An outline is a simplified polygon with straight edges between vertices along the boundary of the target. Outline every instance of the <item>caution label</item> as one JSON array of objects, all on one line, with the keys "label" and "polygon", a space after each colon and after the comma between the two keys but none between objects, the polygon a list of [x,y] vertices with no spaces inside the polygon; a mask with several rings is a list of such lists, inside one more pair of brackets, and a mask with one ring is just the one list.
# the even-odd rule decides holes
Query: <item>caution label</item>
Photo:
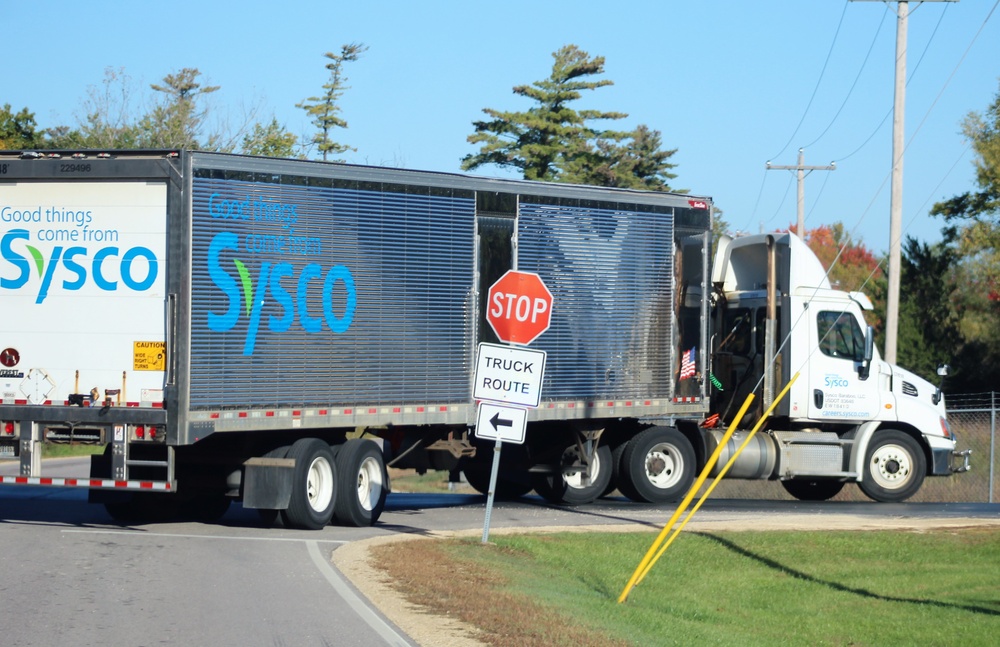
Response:
[{"label": "caution label", "polygon": [[138,341],[133,343],[133,370],[138,371],[164,371],[166,362],[166,353],[165,342],[161,341]]}]

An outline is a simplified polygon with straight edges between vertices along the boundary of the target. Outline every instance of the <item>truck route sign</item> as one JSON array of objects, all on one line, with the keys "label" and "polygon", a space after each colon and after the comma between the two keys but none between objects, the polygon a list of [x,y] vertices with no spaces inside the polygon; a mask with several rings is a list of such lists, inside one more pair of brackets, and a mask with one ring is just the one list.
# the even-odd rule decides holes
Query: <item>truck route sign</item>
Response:
[{"label": "truck route sign", "polygon": [[480,400],[530,408],[538,407],[547,353],[542,351],[485,343],[479,343],[473,398]]},{"label": "truck route sign", "polygon": [[501,342],[525,345],[529,344],[549,328],[553,302],[553,296],[537,273],[509,270],[489,288],[488,299],[487,320]]}]

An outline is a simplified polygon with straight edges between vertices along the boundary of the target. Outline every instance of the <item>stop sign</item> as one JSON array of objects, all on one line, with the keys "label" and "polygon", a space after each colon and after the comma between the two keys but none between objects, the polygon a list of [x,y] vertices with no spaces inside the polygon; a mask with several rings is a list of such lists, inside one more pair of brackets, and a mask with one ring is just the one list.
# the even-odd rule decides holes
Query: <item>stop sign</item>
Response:
[{"label": "stop sign", "polygon": [[518,344],[529,344],[549,328],[553,301],[552,295],[539,276],[534,273],[509,270],[490,287],[488,295],[487,320],[499,339],[504,342]]}]

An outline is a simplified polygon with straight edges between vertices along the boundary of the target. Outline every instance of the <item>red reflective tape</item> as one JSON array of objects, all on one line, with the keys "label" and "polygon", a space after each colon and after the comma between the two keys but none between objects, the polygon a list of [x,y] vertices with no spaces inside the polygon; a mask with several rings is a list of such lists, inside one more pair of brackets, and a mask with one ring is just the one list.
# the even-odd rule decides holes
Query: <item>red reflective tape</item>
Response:
[{"label": "red reflective tape", "polygon": [[[300,417],[301,415],[301,411],[297,410],[293,410],[291,414],[295,417]],[[322,411],[321,414],[322,416]]]},{"label": "red reflective tape", "polygon": [[102,483],[103,483],[102,480],[98,479],[90,479],[88,483],[89,483],[89,487],[101,487]]},{"label": "red reflective tape", "polygon": [[41,477],[43,478],[39,478],[38,483],[40,485],[52,485],[53,481],[54,480],[50,477]]},{"label": "red reflective tape", "polygon": [[140,482],[139,485],[140,489],[152,489],[153,487],[153,483],[151,482]]},{"label": "red reflective tape", "polygon": [[425,411],[425,407],[421,406],[418,406],[415,410],[419,413],[424,413]]},{"label": "red reflective tape", "polygon": [[126,481],[120,481],[116,480],[115,482],[114,480],[114,487],[120,487],[127,488],[128,486],[128,482]]},{"label": "red reflective tape", "polygon": [[401,411],[402,410],[398,407],[394,407],[393,409],[393,413],[400,413]]},{"label": "red reflective tape", "polygon": [[346,415],[351,415],[353,412],[353,410],[349,408],[342,411]]},{"label": "red reflective tape", "polygon": [[266,417],[274,417],[275,413],[276,412],[270,411],[265,412],[265,414]]},{"label": "red reflective tape", "polygon": [[444,412],[448,410],[448,407],[446,406],[441,406],[439,409],[439,411]]},{"label": "red reflective tape", "polygon": [[71,479],[65,479],[65,484],[69,486],[76,486],[79,484],[78,483],[77,479],[73,478]]},{"label": "red reflective tape", "polygon": [[238,413],[238,417],[243,418],[244,418],[248,417],[248,413],[244,411],[242,411]]},{"label": "red reflective tape", "polygon": [[375,414],[377,413],[377,409],[375,408],[369,408],[368,411],[369,414]]},{"label": "red reflective tape", "polygon": [[626,407],[630,407],[634,405],[633,404],[631,401],[626,401],[625,404]]},{"label": "red reflective tape", "polygon": [[221,416],[220,415],[218,412],[214,412],[209,414],[209,418],[212,419],[217,419]]}]

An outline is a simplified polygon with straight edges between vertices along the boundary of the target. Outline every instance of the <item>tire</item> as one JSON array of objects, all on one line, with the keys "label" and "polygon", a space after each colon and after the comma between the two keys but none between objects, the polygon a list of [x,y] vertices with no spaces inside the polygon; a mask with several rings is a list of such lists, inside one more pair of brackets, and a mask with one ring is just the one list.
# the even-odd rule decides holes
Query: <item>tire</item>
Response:
[{"label": "tire", "polygon": [[209,523],[217,521],[223,517],[230,507],[231,499],[224,493],[209,493],[197,495],[193,498],[182,501],[180,505],[180,516],[204,523]]},{"label": "tire", "polygon": [[334,457],[329,445],[319,439],[305,438],[295,442],[288,451],[287,458],[295,459],[291,498],[287,509],[282,512],[282,518],[286,526],[314,530],[323,528],[332,520],[336,498],[336,469]]},{"label": "tire", "polygon": [[817,479],[815,480],[791,480],[781,481],[782,485],[788,494],[801,501],[825,501],[831,499],[843,489],[845,482],[827,479]]},{"label": "tire", "polygon": [[388,475],[381,449],[377,444],[369,440],[351,439],[336,448],[337,492],[334,514],[336,521],[341,525],[353,527],[371,526],[378,520],[384,508],[389,487]]},{"label": "tire", "polygon": [[619,442],[611,448],[612,462],[612,477],[601,496],[606,497],[613,493],[618,487],[618,483],[621,478],[621,460],[626,444],[625,442]]},{"label": "tire", "polygon": [[178,513],[178,501],[176,495],[168,494],[141,492],[134,492],[123,500],[106,502],[104,506],[109,515],[117,522],[126,524],[157,523],[167,522],[175,518]]},{"label": "tire", "polygon": [[[504,445],[502,449],[495,492],[495,498],[503,500],[513,500],[524,496],[532,490],[532,485],[523,466],[525,458],[522,454],[524,450],[521,446]],[[494,443],[476,442],[477,451],[475,456],[464,458],[461,465],[467,481],[471,487],[481,494],[488,495],[494,450]]]},{"label": "tire", "polygon": [[689,489],[694,480],[697,468],[694,450],[687,438],[676,429],[665,427],[653,427],[643,431],[627,442],[621,458],[618,488],[628,498],[637,502],[660,504],[674,502],[680,499]]},{"label": "tire", "polygon": [[590,483],[584,483],[581,471],[566,473],[565,468],[583,461],[577,444],[574,442],[562,451],[560,457],[560,465],[563,469],[557,474],[533,474],[533,483],[535,491],[546,500],[555,504],[578,505],[592,502],[604,494],[612,477],[612,451],[607,445],[599,445],[594,453],[594,462],[591,466]]},{"label": "tire", "polygon": [[926,475],[926,457],[920,445],[914,438],[903,432],[896,430],[888,430],[875,433],[868,448],[860,488],[871,499],[881,502],[898,502],[908,499],[918,491]]}]

